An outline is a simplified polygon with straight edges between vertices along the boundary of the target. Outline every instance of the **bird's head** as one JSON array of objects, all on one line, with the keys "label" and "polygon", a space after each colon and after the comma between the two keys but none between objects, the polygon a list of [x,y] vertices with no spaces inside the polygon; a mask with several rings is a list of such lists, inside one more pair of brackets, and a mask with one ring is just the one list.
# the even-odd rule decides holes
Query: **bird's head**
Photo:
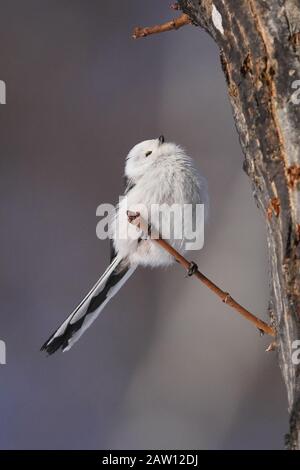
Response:
[{"label": "bird's head", "polygon": [[176,154],[180,149],[175,143],[166,142],[164,137],[162,134],[159,138],[143,141],[134,146],[130,151],[126,159],[125,172],[126,177],[134,180],[144,175],[154,166],[158,165],[169,156]]}]

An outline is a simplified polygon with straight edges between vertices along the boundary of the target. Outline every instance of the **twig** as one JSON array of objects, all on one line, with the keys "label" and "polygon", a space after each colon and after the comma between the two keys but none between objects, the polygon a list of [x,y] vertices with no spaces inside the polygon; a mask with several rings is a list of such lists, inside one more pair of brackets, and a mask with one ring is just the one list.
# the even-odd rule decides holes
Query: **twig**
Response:
[{"label": "twig", "polygon": [[[257,327],[260,331],[269,335],[275,338],[275,330],[269,325],[257,317],[242,306],[231,297],[230,294],[222,290],[204,275],[200,272],[195,264],[190,262],[185,258],[165,240],[160,237],[160,235],[151,228],[151,239],[171,255],[189,272],[193,266],[197,268],[193,270],[192,274],[196,276],[198,280],[211,290],[225,303],[234,309]],[[128,221],[142,230],[144,234],[149,235],[149,228],[145,221],[140,216],[138,213],[128,212]]]},{"label": "twig", "polygon": [[133,32],[132,39],[136,39],[154,34],[178,29],[192,22],[189,16],[183,13],[182,15],[174,19],[162,24],[149,27],[136,27]]}]

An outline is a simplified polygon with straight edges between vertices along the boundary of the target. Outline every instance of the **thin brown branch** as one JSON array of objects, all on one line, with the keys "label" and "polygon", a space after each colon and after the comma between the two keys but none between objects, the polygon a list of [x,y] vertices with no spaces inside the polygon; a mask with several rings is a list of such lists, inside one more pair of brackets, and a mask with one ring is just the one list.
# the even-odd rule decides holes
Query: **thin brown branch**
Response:
[{"label": "thin brown branch", "polygon": [[182,15],[165,23],[159,25],[155,25],[150,27],[137,27],[134,29],[132,37],[135,39],[148,36],[150,35],[178,29],[192,22],[189,16],[183,13]]},{"label": "thin brown branch", "polygon": [[[273,328],[250,312],[233,299],[230,294],[221,289],[197,269],[192,273],[201,282],[212,291],[225,303],[237,311],[241,315],[257,327],[261,331],[271,336],[275,337],[275,332]],[[152,229],[151,230],[151,239],[158,244],[173,257],[185,269],[189,271],[193,264],[184,257],[165,240],[161,238],[159,234]],[[145,235],[149,235],[149,228],[145,221],[137,214],[128,212],[128,221],[142,230]]]}]

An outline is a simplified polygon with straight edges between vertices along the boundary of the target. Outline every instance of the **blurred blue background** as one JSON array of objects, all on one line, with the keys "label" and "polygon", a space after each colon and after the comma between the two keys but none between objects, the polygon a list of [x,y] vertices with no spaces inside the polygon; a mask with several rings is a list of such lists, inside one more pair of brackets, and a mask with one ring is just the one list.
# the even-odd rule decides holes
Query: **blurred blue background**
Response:
[{"label": "blurred blue background", "polygon": [[275,353],[265,354],[269,339],[260,337],[255,329],[193,279],[186,279],[179,266],[169,270],[139,270],[72,351],[48,358],[38,351],[42,343],[70,312],[106,267],[109,259],[108,243],[96,239],[96,207],[102,202],[116,202],[123,189],[122,177],[126,153],[136,142],[162,134],[185,147],[208,180],[210,192],[210,219],[205,235],[204,249],[191,255],[202,271],[252,311],[267,320],[268,290],[268,267],[264,221],[255,204],[249,182],[242,170],[243,158],[235,128],[216,46],[204,32],[192,26],[134,42],[131,38],[132,27],[165,21],[177,13],[168,8],[170,0],[88,0],[0,0],[0,78],[7,84],[7,104],[0,106],[0,205],[1,209],[0,256],[0,338],[7,343],[7,365],[0,367],[0,449],[229,449],[282,448],[287,425],[287,403]]}]

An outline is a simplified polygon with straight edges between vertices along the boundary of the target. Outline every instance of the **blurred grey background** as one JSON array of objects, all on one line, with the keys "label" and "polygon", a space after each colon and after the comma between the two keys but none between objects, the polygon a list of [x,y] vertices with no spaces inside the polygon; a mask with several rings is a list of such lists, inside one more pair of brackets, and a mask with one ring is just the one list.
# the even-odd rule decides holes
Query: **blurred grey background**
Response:
[{"label": "blurred grey background", "polygon": [[274,353],[266,354],[269,338],[260,338],[256,330],[193,279],[186,279],[180,266],[169,270],[139,270],[97,321],[70,352],[48,358],[38,351],[42,343],[70,312],[106,267],[109,258],[108,243],[96,239],[96,207],[102,202],[116,202],[123,189],[122,174],[126,152],[139,141],[163,134],[187,148],[208,180],[210,191],[210,218],[203,251],[190,254],[203,271],[252,311],[267,319],[268,271],[264,220],[255,205],[248,180],[242,169],[242,158],[216,46],[204,32],[191,27],[138,41],[130,39],[133,26],[162,22],[177,14],[167,7],[172,0],[25,0],[0,0],[0,78],[7,83],[7,104],[0,106],[1,293],[0,338],[7,343],[7,365],[0,367],[0,448],[5,449],[243,449],[282,448],[287,425],[286,395]]}]

